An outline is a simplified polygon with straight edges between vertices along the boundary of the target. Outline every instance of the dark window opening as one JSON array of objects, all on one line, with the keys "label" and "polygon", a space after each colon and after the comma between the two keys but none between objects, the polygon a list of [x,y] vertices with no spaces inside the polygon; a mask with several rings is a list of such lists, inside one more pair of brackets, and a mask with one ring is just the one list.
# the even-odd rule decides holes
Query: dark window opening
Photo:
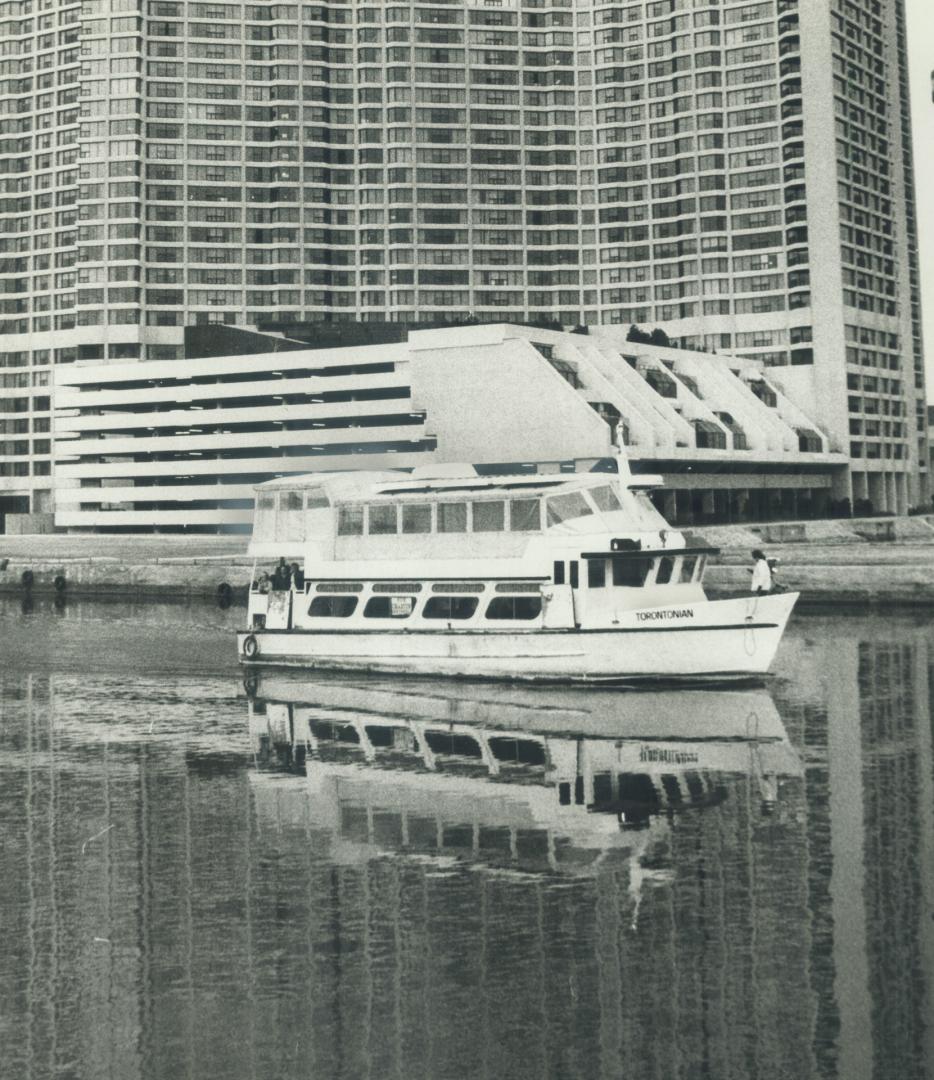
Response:
[{"label": "dark window opening", "polygon": [[371,597],[366,603],[363,614],[367,618],[407,618],[413,611],[415,604],[415,598],[411,596],[380,595]]},{"label": "dark window opening", "polygon": [[565,563],[562,561],[555,561],[553,568],[553,580],[555,585],[563,585],[565,582]]},{"label": "dark window opening", "polygon": [[358,602],[357,596],[329,595],[320,595],[313,599],[309,609],[309,615],[313,617],[329,617],[346,618],[353,614]]},{"label": "dark window opening", "polygon": [[486,610],[486,619],[502,619],[529,620],[537,618],[541,614],[542,606],[541,596],[499,596],[491,600]]},{"label": "dark window opening", "polygon": [[592,559],[587,561],[588,575],[588,588],[600,588],[605,587],[606,581],[606,565],[605,560],[599,559]]},{"label": "dark window opening", "polygon": [[674,567],[674,558],[666,556],[659,559],[656,577],[656,584],[667,584],[671,581]]},{"label": "dark window opening", "polygon": [[625,559],[612,559],[612,571],[613,585],[619,587],[641,587],[644,583],[651,566],[651,560],[644,558],[629,558]]},{"label": "dark window opening", "polygon": [[478,597],[446,596],[432,596],[427,602],[423,611],[423,617],[427,619],[464,620],[471,618],[477,609],[478,603]]}]

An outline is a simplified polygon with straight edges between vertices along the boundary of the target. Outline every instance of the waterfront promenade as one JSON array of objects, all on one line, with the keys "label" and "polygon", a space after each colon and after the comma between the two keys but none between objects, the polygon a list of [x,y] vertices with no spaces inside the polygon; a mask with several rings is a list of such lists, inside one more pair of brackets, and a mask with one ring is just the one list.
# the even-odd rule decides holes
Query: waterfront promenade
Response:
[{"label": "waterfront promenade", "polygon": [[[748,589],[751,548],[760,547],[779,560],[778,580],[788,588],[802,591],[803,602],[919,605],[934,606],[934,529],[924,518],[903,518],[698,528],[690,530],[690,539],[720,547],[720,554],[712,559],[704,582],[713,597]],[[30,536],[0,536],[0,592],[22,592],[24,571],[32,572],[34,591],[52,591],[56,578],[63,577],[68,594],[182,597],[215,595],[224,583],[236,594],[249,584],[253,560],[246,555],[247,536],[219,536],[49,534]],[[781,539],[788,536],[801,536],[796,540]]]}]

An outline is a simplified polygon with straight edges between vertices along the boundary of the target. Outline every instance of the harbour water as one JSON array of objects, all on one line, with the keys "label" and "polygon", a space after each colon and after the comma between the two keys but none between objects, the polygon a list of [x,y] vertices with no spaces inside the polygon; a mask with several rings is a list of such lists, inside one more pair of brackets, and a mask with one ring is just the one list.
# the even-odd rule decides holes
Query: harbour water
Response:
[{"label": "harbour water", "polygon": [[666,695],[537,696],[511,690],[332,679],[242,683],[231,637],[243,614],[208,605],[8,599],[0,599],[5,660],[0,675],[0,1075],[6,1080],[216,1080],[523,1078],[930,1080],[934,1075],[934,627],[925,616],[798,615],[788,629],[769,688],[686,695],[681,712]]}]

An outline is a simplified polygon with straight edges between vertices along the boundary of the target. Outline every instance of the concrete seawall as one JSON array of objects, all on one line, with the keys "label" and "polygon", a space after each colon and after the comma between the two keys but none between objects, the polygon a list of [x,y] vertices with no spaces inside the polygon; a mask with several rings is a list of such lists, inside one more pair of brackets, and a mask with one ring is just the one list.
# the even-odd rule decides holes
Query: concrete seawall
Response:
[{"label": "concrete seawall", "polygon": [[[32,575],[30,590],[39,593],[56,591],[56,579],[64,579],[64,592],[77,596],[121,596],[179,598],[217,596],[220,585],[228,586],[234,599],[244,596],[252,574],[253,560],[245,555],[247,537],[101,536],[45,535],[0,537],[0,593],[24,592],[23,574]],[[705,582],[712,597],[749,590],[750,548],[761,547],[780,560],[777,580],[790,589],[802,592],[802,603],[892,604],[934,607],[934,529],[908,518],[906,538],[887,541],[865,539],[850,532],[853,523],[812,523],[827,526],[828,537],[813,536],[801,542],[770,542],[747,527],[720,527],[692,532],[691,539],[721,547],[721,553],[711,559]],[[880,526],[891,535],[896,527]]]}]

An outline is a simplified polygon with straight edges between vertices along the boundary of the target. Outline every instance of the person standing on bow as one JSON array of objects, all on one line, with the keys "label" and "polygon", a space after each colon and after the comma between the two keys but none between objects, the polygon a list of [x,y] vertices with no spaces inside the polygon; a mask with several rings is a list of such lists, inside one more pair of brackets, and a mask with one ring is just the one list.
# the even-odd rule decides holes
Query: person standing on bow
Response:
[{"label": "person standing on bow", "polygon": [[770,592],[772,588],[772,572],[768,561],[764,553],[758,549],[754,549],[751,554],[754,561],[752,572],[751,590],[753,594],[761,594]]}]

